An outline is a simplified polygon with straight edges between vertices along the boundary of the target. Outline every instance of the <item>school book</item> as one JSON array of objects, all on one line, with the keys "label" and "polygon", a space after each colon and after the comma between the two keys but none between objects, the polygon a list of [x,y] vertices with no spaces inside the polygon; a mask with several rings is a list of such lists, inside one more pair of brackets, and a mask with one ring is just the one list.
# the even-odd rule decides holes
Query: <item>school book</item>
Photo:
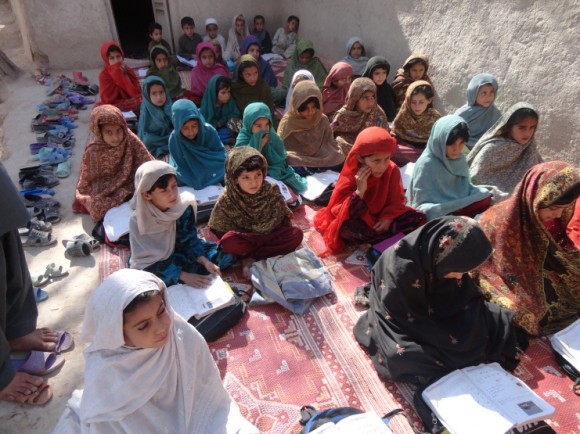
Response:
[{"label": "school book", "polygon": [[403,187],[406,191],[410,184],[412,177],[415,165],[415,163],[411,162],[409,163],[408,163],[404,166],[399,168],[401,176]]},{"label": "school book", "polygon": [[550,339],[554,350],[560,354],[567,361],[578,371],[580,371],[580,320],[577,320],[569,326],[551,336]]},{"label": "school book", "polygon": [[322,425],[313,431],[310,431],[311,434],[350,434],[354,433],[367,434],[392,434],[392,432],[385,422],[374,412],[367,412],[365,413],[357,414],[346,417],[335,423],[333,422],[328,422]]},{"label": "school book", "polygon": [[294,192],[283,182],[275,179],[269,176],[266,176],[265,180],[269,182],[274,185],[278,186],[283,196],[286,203],[290,204],[294,203],[297,199],[297,198]]},{"label": "school book", "polygon": [[109,209],[104,216],[103,226],[108,239],[112,242],[118,241],[121,237],[129,232],[129,224],[132,212],[133,211],[128,201],[116,207]]},{"label": "school book", "polygon": [[196,190],[190,187],[179,187],[180,193],[184,191],[190,192],[195,195],[196,202],[201,205],[215,204],[221,194],[225,189],[223,186],[215,184],[217,185],[211,185],[202,189]]},{"label": "school book", "polygon": [[191,67],[191,68],[195,68],[197,65],[197,61],[193,59],[189,60],[188,60],[181,56],[177,55],[176,57],[180,62],[181,63]]},{"label": "school book", "polygon": [[313,201],[322,195],[329,186],[333,185],[338,181],[339,173],[333,171],[327,170],[327,171],[316,173],[312,175],[306,176],[307,186],[305,191],[301,194],[306,200]]},{"label": "school book", "polygon": [[422,393],[423,399],[451,434],[503,434],[513,428],[543,420],[554,414],[555,409],[531,390],[524,382],[506,371],[497,363],[490,363],[456,370],[445,376],[426,388]]},{"label": "school book", "polygon": [[168,295],[170,304],[175,311],[186,320],[192,317],[199,319],[209,315],[221,309],[234,304],[235,300],[234,294],[229,285],[219,276],[215,276],[208,288],[197,288],[184,284],[171,285],[168,289]]}]

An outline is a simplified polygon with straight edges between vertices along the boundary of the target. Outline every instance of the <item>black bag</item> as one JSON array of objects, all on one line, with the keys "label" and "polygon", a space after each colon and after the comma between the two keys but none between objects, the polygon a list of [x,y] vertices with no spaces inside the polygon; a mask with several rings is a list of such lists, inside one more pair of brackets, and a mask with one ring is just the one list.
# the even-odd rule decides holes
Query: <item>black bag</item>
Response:
[{"label": "black bag", "polygon": [[227,306],[208,315],[199,319],[191,317],[188,322],[194,326],[205,339],[208,343],[216,340],[222,336],[237,323],[245,315],[248,305],[235,295],[235,304]]},{"label": "black bag", "polygon": [[554,351],[554,355],[556,360],[561,368],[574,382],[572,389],[575,394],[580,396],[580,372],[558,352]]},{"label": "black bag", "polygon": [[[313,406],[303,406],[300,411],[301,415],[300,424],[304,426],[304,427],[300,434],[308,434],[326,423],[331,422],[336,423],[345,418],[354,415],[364,413],[362,410],[351,407],[335,407],[320,411],[317,411]],[[402,412],[404,409],[398,408],[381,417],[388,426],[388,421],[390,417]]]}]

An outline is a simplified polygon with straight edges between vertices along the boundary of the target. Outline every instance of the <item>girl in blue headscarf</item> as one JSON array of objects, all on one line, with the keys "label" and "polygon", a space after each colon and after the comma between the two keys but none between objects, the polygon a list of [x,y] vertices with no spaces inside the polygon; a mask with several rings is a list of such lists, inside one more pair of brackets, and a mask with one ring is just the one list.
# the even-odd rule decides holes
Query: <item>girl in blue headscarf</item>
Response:
[{"label": "girl in blue headscarf", "polygon": [[466,144],[469,149],[473,148],[476,142],[498,121],[501,116],[500,110],[495,106],[494,102],[497,94],[498,84],[494,75],[489,73],[480,73],[472,78],[468,86],[467,93],[467,103],[456,111],[455,114],[463,118],[468,125],[470,138]]},{"label": "girl in blue headscarf", "polygon": [[163,157],[169,153],[168,142],[169,137],[173,129],[173,125],[171,117],[171,110],[172,102],[163,79],[157,76],[151,75],[145,79],[142,85],[142,91],[143,99],[141,104],[138,131],[138,136],[153,156],[158,159],[163,159]]},{"label": "girl in blue headscarf", "polygon": [[439,119],[434,125],[425,150],[416,162],[407,194],[409,205],[421,211],[425,212],[429,221],[440,216],[451,214],[472,217],[484,211],[489,207],[491,200],[491,194],[486,188],[475,186],[471,183],[469,169],[465,156],[462,151],[465,144],[469,138],[469,131],[464,119],[456,115],[448,115]]},{"label": "girl in blue headscarf", "polygon": [[294,190],[299,192],[305,190],[307,186],[306,179],[298,175],[291,166],[288,165],[286,161],[287,154],[283,142],[272,126],[272,118],[270,110],[264,103],[258,102],[248,105],[244,111],[242,127],[236,141],[236,147],[241,146],[249,146],[261,152],[267,160],[268,166],[267,174],[273,178],[283,182]]},{"label": "girl in blue headscarf", "polygon": [[170,163],[175,169],[179,185],[189,186],[197,190],[202,189],[212,184],[223,183],[224,177],[225,149],[214,127],[207,123],[193,102],[186,100],[179,100],[172,105],[172,121],[175,128],[169,138]]}]

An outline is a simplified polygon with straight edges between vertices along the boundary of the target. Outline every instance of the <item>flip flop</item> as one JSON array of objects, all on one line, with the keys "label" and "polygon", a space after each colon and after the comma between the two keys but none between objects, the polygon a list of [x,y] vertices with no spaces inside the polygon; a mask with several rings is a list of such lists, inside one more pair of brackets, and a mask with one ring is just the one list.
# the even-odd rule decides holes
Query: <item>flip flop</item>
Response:
[{"label": "flip flop", "polygon": [[62,277],[67,275],[68,273],[68,268],[62,265],[57,266],[55,263],[51,263],[46,266],[46,270],[44,274],[44,276],[52,278]]},{"label": "flip flop", "polygon": [[28,358],[22,359],[11,359],[12,366],[15,371],[24,372],[32,375],[43,376],[55,371],[63,365],[65,361],[64,357],[52,352],[46,352],[34,350],[29,353]]},{"label": "flip flop", "polygon": [[46,285],[50,280],[50,276],[45,273],[43,274],[39,274],[32,278],[32,283],[34,287],[40,287]]},{"label": "flip flop", "polygon": [[84,233],[73,237],[72,240],[63,240],[62,243],[66,248],[69,242],[81,241],[86,243],[90,246],[91,253],[100,247],[100,243],[98,240],[87,234]]},{"label": "flip flop", "polygon": [[54,353],[59,354],[63,352],[68,351],[73,348],[74,342],[73,335],[69,332],[64,330],[60,330],[55,332],[58,333],[58,338],[54,352]]},{"label": "flip flop", "polygon": [[88,242],[77,240],[75,241],[67,241],[63,243],[66,249],[65,252],[68,256],[73,257],[85,257],[91,255],[91,248]]},{"label": "flip flop", "polygon": [[35,298],[37,303],[39,303],[46,300],[48,297],[48,293],[40,288],[35,287],[34,289],[33,287]]},{"label": "flip flop", "polygon": [[71,163],[70,159],[58,164],[58,165],[55,173],[58,178],[66,178],[70,175],[71,169]]}]

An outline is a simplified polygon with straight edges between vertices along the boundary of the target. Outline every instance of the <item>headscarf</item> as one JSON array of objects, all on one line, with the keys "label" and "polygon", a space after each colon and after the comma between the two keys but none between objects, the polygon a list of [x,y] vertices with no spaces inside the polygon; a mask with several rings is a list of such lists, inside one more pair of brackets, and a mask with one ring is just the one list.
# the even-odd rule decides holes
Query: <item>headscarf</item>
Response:
[{"label": "headscarf", "polygon": [[224,127],[230,119],[234,118],[241,119],[241,115],[232,97],[226,104],[221,106],[220,108],[216,107],[217,97],[218,92],[217,87],[217,82],[221,75],[215,75],[209,80],[201,105],[200,110],[208,123],[215,127]]},{"label": "headscarf", "polygon": [[[259,70],[261,78],[271,87],[277,87],[278,83],[278,79],[274,73],[272,68],[269,63],[260,55],[258,59]],[[257,45],[261,49],[261,43],[255,35],[248,35],[243,39],[241,47],[241,55],[249,54],[247,53],[251,45]]]},{"label": "headscarf", "polygon": [[[173,130],[173,126],[171,118],[171,111],[172,101],[170,97],[166,86],[162,78],[152,75],[145,79],[142,85],[142,91],[143,99],[141,104],[138,129],[138,136],[154,157],[158,157],[169,153],[168,144],[169,136]],[[160,108],[151,102],[149,89],[154,84],[158,84],[163,86],[165,92],[166,98],[164,105]]]},{"label": "headscarf", "polygon": [[232,85],[232,96],[240,112],[243,113],[248,105],[257,102],[261,102],[267,105],[271,112],[271,117],[273,117],[273,112],[274,108],[271,90],[267,83],[259,76],[257,83],[253,86],[251,86],[244,81],[242,76],[244,69],[254,66],[260,71],[258,62],[251,55],[245,54],[240,57],[237,69],[237,79],[233,80]]},{"label": "headscarf", "polygon": [[533,166],[542,162],[542,158],[537,149],[534,134],[528,143],[522,145],[516,141],[502,136],[502,130],[516,111],[525,108],[533,110],[539,116],[537,110],[529,104],[520,102],[511,107],[476,144],[467,156],[467,161],[470,166],[470,172],[472,180],[475,184],[496,186],[501,192],[511,193],[522,178],[526,171]]},{"label": "headscarf", "polygon": [[154,45],[151,49],[149,54],[150,56],[150,66],[147,72],[148,76],[152,75],[157,76],[162,78],[169,92],[169,96],[173,99],[177,99],[183,95],[184,90],[181,86],[181,80],[179,74],[173,65],[169,62],[167,66],[161,70],[156,67],[154,54],[158,54],[161,50],[167,57],[170,60],[171,56],[167,48],[162,45]]},{"label": "headscarf", "polygon": [[448,115],[439,119],[434,125],[425,150],[416,162],[410,184],[407,190],[407,196],[412,206],[426,213],[428,220],[457,211],[475,202],[485,199],[491,195],[487,189],[475,186],[471,183],[468,164],[463,153],[457,159],[451,160],[446,157],[446,142],[453,128],[460,124],[465,122],[462,118],[456,115]]},{"label": "headscarf", "polygon": [[516,323],[532,335],[551,334],[577,319],[580,308],[580,249],[571,245],[565,229],[573,214],[575,202],[566,207],[560,219],[550,222],[563,233],[556,239],[539,217],[539,210],[549,206],[580,182],[580,171],[566,162],[552,161],[536,165],[526,172],[522,180],[508,199],[490,208],[482,215],[480,222],[495,249],[493,256],[478,272],[480,285],[493,302],[514,311]]},{"label": "headscarf", "polygon": [[[147,432],[154,426],[163,426],[174,432],[212,432],[235,433],[243,426],[242,432],[257,432],[242,418],[236,405],[223,386],[216,365],[202,336],[189,324],[173,311],[169,303],[165,284],[157,277],[150,273],[138,270],[122,269],[109,276],[91,295],[86,308],[81,339],[90,344],[85,351],[85,386],[79,412],[81,427],[77,432]],[[166,344],[159,348],[132,348],[126,346],[123,331],[123,310],[136,296],[149,291],[159,291],[170,319],[169,336]]]},{"label": "headscarf", "polygon": [[131,202],[131,206],[134,210],[130,219],[131,268],[144,269],[153,264],[168,258],[175,251],[176,233],[176,222],[190,205],[196,207],[195,197],[191,193],[185,192],[178,196],[176,204],[171,208],[165,211],[160,210],[149,200],[143,199],[143,193],[149,192],[159,178],[167,174],[176,175],[175,170],[168,164],[162,161],[154,160],[142,164],[137,171],[135,177],[135,193]]},{"label": "headscarf", "polygon": [[[286,159],[287,155],[284,144],[272,126],[272,118],[270,110],[266,105],[260,102],[256,102],[247,106],[243,115],[243,125],[237,137],[235,146],[249,146],[261,152],[267,160],[268,166],[268,175],[275,179],[283,182],[296,191],[303,191],[307,188],[306,180],[302,177],[295,173],[294,169],[287,164]],[[252,134],[252,125],[260,118],[265,118],[269,120],[270,124],[270,132],[262,131]],[[268,142],[262,147],[260,143],[262,138],[265,134],[269,134]]]},{"label": "headscarf", "polygon": [[428,75],[429,63],[429,57],[424,54],[411,54],[405,61],[402,67],[398,70],[394,80],[393,79],[392,87],[397,99],[397,103],[400,107],[404,101],[407,88],[414,81],[406,70],[406,67],[418,59],[422,60],[425,66],[425,72],[421,80],[427,81],[433,86],[431,80]]},{"label": "headscarf", "polygon": [[456,110],[455,114],[460,116],[467,122],[471,136],[466,144],[471,149],[476,143],[501,117],[501,113],[494,103],[487,107],[476,105],[476,100],[479,90],[482,86],[489,85],[493,87],[496,99],[497,98],[498,84],[495,76],[490,73],[480,73],[473,77],[468,85],[467,94],[467,103],[463,106]]},{"label": "headscarf", "polygon": [[343,163],[345,156],[336,144],[327,116],[319,110],[313,120],[308,120],[302,116],[298,109],[304,102],[313,97],[317,98],[321,108],[322,106],[322,95],[315,83],[311,81],[304,81],[297,84],[292,97],[290,111],[284,115],[278,128],[278,133],[283,141],[288,154],[286,161],[292,166],[319,167],[331,167]]},{"label": "headscarf", "polygon": [[510,371],[517,366],[515,332],[511,322],[512,316],[509,311],[484,301],[480,291],[469,274],[463,274],[462,279],[444,278],[450,272],[468,273],[485,262],[492,253],[492,246],[475,220],[464,217],[444,216],[429,222],[408,235],[383,253],[372,270],[369,309],[360,319],[353,330],[358,343],[367,347],[378,373],[390,379],[400,381],[416,381],[418,377],[440,376],[457,369],[495,361]]},{"label": "headscarf", "polygon": [[[235,173],[242,164],[253,156],[260,156],[266,169],[267,163],[263,155],[257,150],[248,146],[237,146],[229,154],[226,161],[226,171],[225,190],[219,198],[212,212],[208,225],[214,230],[224,233],[232,231],[265,235],[270,233],[285,220],[292,217],[292,213],[286,205],[278,187],[273,185],[264,179],[261,187],[257,193],[249,194],[242,191],[237,183]],[[264,169],[264,178],[267,174]]]},{"label": "headscarf", "polygon": [[324,82],[322,93],[323,101],[323,112],[328,115],[335,112],[344,105],[347,95],[349,89],[349,85],[338,87],[334,86],[333,82],[349,77],[352,77],[353,73],[353,68],[349,63],[343,62],[337,62],[331,69]]},{"label": "headscarf", "polygon": [[373,108],[370,113],[364,113],[357,110],[357,104],[366,91],[371,91],[376,97],[376,86],[373,81],[367,78],[357,78],[352,83],[349,89],[345,105],[337,112],[331,124],[333,130],[338,143],[345,154],[347,154],[359,133],[366,128],[373,126],[377,126],[388,129],[388,120],[381,108],[377,105],[376,100]]},{"label": "headscarf", "polygon": [[[396,149],[396,141],[385,129],[378,127],[369,127],[362,131],[358,136],[354,145],[346,158],[344,165],[329,202],[328,206],[319,210],[314,219],[314,224],[317,230],[321,231],[326,244],[331,252],[340,252],[343,247],[343,242],[340,237],[340,229],[345,221],[349,220],[352,195],[357,189],[355,177],[361,166],[359,158],[379,153],[387,153],[392,155]],[[413,208],[407,207],[399,169],[391,160],[388,167],[380,178],[369,176],[367,180],[367,188],[362,199],[368,207],[361,218],[371,229],[379,220],[388,219],[393,220]]]},{"label": "headscarf", "polygon": [[299,39],[296,43],[296,48],[285,69],[283,82],[285,88],[289,89],[291,79],[295,72],[301,69],[307,69],[313,74],[316,84],[321,88],[323,87],[324,81],[327,75],[327,72],[324,66],[318,57],[314,55],[312,57],[308,64],[304,65],[299,62],[299,56],[307,50],[312,50],[314,53],[314,47],[312,41],[307,39]]},{"label": "headscarf", "polygon": [[[347,41],[346,48],[346,54],[343,61],[351,65],[353,69],[353,74],[356,76],[362,76],[367,65],[369,59],[366,54],[366,50],[362,38],[357,36],[353,36]],[[357,60],[349,55],[353,46],[353,45],[358,42],[362,47],[362,55]]]},{"label": "headscarf", "polygon": [[[236,14],[232,20],[232,25],[228,32],[228,38],[226,46],[224,50],[224,58],[229,59],[237,60],[241,55],[240,48],[243,40],[249,33],[246,19],[243,14]],[[243,34],[239,35],[236,31],[236,22],[239,18],[244,21],[244,25]]]},{"label": "headscarf", "polygon": [[[201,100],[204,96],[209,80],[216,75],[220,75],[225,77],[229,77],[229,71],[221,64],[217,62],[217,55],[213,43],[209,42],[202,42],[197,45],[196,50],[196,57],[198,60],[196,67],[191,71],[191,90],[193,94]],[[210,50],[213,54],[215,62],[213,66],[209,68],[205,67],[201,61],[201,52],[204,50]]]},{"label": "headscarf", "polygon": [[290,103],[294,88],[298,79],[311,81],[313,82],[315,81],[314,77],[311,72],[305,69],[301,69],[296,71],[292,77],[291,84],[286,95],[286,100],[284,113],[288,112],[290,107]]},{"label": "headscarf", "polygon": [[[73,207],[76,212],[88,212],[94,222],[100,221],[108,210],[123,203],[133,195],[134,189],[134,178],[137,168],[144,162],[153,160],[153,157],[135,134],[128,129],[125,119],[119,109],[111,105],[103,105],[92,109],[89,120],[89,127],[92,134],[83,154]],[[101,127],[106,124],[113,124],[122,127],[124,131],[124,139],[116,146],[110,146],[105,142],[101,133]]]},{"label": "headscarf", "polygon": [[[386,79],[380,86],[377,86],[377,101],[379,106],[383,109],[388,119],[392,120],[395,119],[397,107],[395,94],[391,86]],[[376,68],[383,68],[387,70],[387,79],[390,71],[390,65],[386,58],[379,56],[373,56],[368,62],[362,76],[372,79],[372,74]]]},{"label": "headscarf", "polygon": [[[193,102],[186,100],[179,100],[172,105],[172,118],[175,128],[169,139],[170,163],[176,171],[179,184],[189,186],[199,190],[211,185],[223,182],[224,174],[225,150],[214,127],[207,123]],[[199,127],[198,134],[194,140],[189,140],[180,132],[186,122],[193,119],[198,121]]]},{"label": "headscarf", "polygon": [[420,86],[427,86],[432,87],[430,82],[419,80],[412,83],[407,89],[405,100],[392,125],[392,133],[400,140],[411,143],[423,144],[427,142],[430,136],[432,128],[435,122],[441,117],[440,113],[429,105],[424,112],[419,115],[415,115],[411,108],[411,100],[413,91]]},{"label": "headscarf", "polygon": [[115,46],[119,51],[123,59],[125,58],[124,53],[119,44],[113,41],[108,41],[102,44],[100,52],[104,63],[104,67],[99,75],[99,83],[100,87],[99,91],[100,99],[96,105],[109,104],[119,105],[121,109],[125,110],[138,109],[141,102],[141,90],[138,79],[133,69],[129,68],[122,68],[122,62],[110,66],[107,52],[111,46]]}]

